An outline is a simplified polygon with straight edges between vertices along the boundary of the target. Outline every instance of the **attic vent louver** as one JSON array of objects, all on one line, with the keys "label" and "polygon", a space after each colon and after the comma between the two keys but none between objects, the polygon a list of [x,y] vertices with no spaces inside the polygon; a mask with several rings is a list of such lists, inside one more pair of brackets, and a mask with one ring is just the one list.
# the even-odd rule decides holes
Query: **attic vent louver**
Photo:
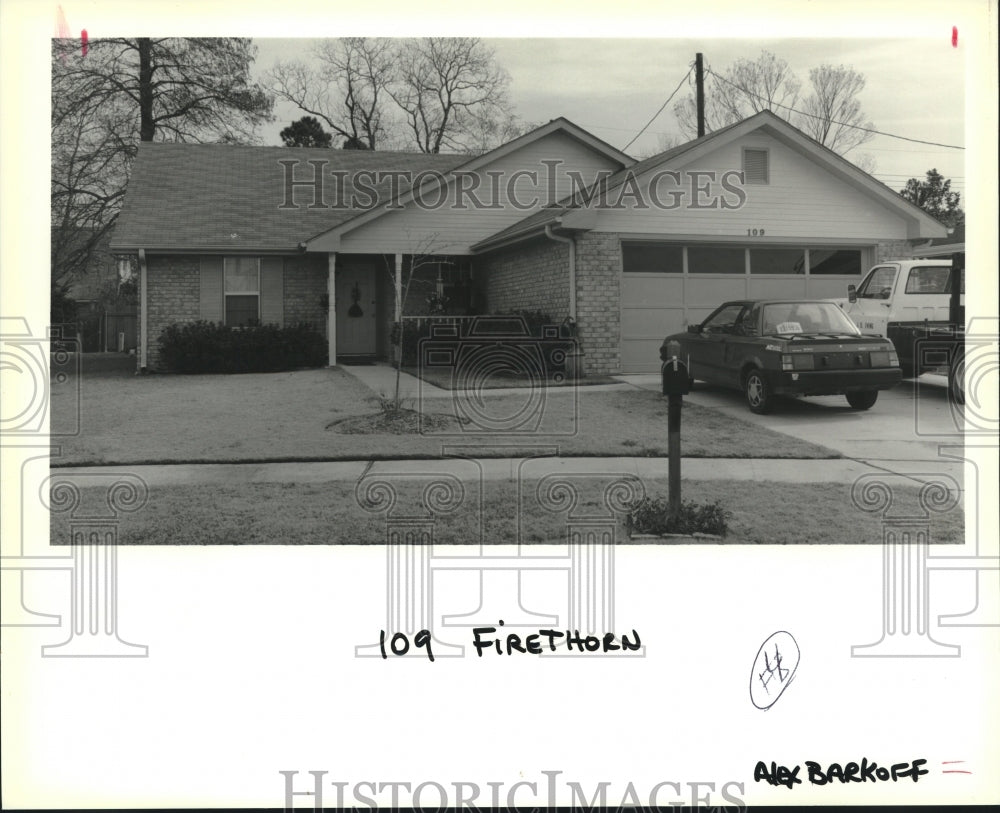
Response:
[{"label": "attic vent louver", "polygon": [[755,149],[745,148],[743,151],[743,170],[745,174],[745,183],[765,184],[769,184],[769,157],[767,149]]}]

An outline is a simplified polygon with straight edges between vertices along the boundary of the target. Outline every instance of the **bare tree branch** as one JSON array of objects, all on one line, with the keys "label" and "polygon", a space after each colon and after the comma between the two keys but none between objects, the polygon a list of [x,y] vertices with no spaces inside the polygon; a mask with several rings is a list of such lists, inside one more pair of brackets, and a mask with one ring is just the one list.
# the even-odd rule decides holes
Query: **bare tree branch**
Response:
[{"label": "bare tree branch", "polygon": [[482,123],[492,121],[500,122],[510,116],[507,92],[510,81],[509,75],[496,63],[494,51],[477,38],[430,38],[405,41],[400,48],[398,80],[391,87],[392,96],[403,113],[407,127],[419,150],[429,153],[439,153],[444,149],[460,152],[469,151],[468,134],[483,131]]},{"label": "bare tree branch", "polygon": [[[765,109],[788,121],[825,146],[843,155],[872,138],[873,134],[864,130],[875,127],[863,114],[858,97],[865,85],[864,77],[850,67],[823,65],[810,71],[811,94],[803,100],[800,96],[801,84],[784,60],[764,50],[756,60],[739,59],[721,73],[710,71],[706,83],[706,131],[710,132],[740,121]],[[697,133],[695,96],[690,95],[673,109],[683,130],[692,139]]]},{"label": "bare tree branch", "polygon": [[53,277],[85,274],[95,247],[115,224],[139,141],[161,140],[208,142],[255,142],[257,125],[270,119],[272,100],[262,87],[251,80],[249,71],[257,51],[249,39],[101,38],[90,40],[85,56],[79,40],[61,39],[53,40],[51,116],[52,158],[51,208]]}]

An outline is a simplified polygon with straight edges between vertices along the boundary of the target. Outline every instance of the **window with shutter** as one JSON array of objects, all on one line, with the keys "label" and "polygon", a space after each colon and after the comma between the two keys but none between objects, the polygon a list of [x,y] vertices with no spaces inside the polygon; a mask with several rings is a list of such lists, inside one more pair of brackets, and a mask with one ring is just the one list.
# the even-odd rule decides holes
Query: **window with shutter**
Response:
[{"label": "window with shutter", "polygon": [[260,324],[260,258],[244,257],[225,257],[224,267],[225,324],[231,327],[255,325]]},{"label": "window with shutter", "polygon": [[764,184],[769,184],[769,160],[768,149],[759,149],[743,148],[743,168],[745,183]]}]

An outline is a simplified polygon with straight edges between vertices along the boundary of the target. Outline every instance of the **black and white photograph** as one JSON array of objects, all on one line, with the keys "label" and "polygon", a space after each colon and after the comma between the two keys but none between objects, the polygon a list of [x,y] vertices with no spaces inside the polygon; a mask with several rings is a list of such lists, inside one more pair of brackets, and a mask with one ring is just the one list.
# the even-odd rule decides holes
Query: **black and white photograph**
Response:
[{"label": "black and white photograph", "polygon": [[[983,2],[810,6],[709,4],[699,11],[643,2],[630,9],[364,9],[292,2],[285,17],[263,4],[4,4],[2,263],[2,531],[4,808],[263,807],[294,809],[605,807],[656,810],[679,806],[984,804],[1000,798],[995,772],[1000,571],[996,498],[998,410],[996,6]],[[48,244],[49,279],[37,268]]]}]

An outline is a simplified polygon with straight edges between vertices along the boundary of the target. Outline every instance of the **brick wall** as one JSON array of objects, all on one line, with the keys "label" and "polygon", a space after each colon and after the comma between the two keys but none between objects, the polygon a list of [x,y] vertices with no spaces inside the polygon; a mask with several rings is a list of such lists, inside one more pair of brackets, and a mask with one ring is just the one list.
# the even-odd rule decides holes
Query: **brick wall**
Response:
[{"label": "brick wall", "polygon": [[619,234],[588,232],[577,237],[577,319],[580,343],[585,355],[585,371],[591,374],[617,373],[620,369],[619,337],[620,333],[620,301],[621,255]]},{"label": "brick wall", "polygon": [[328,269],[327,256],[313,254],[284,258],[284,325],[290,326],[302,323],[308,323],[325,337],[327,333],[327,314],[322,306],[323,298],[327,293]]},{"label": "brick wall", "polygon": [[[569,248],[564,244],[544,239],[488,255],[477,263],[476,278],[481,285],[489,312],[525,310],[546,312],[558,323],[569,313]],[[577,319],[585,373],[602,374],[617,372],[620,368],[619,340],[620,322],[620,288],[621,260],[619,235],[611,233],[587,233],[576,237]]]},{"label": "brick wall", "polygon": [[154,370],[159,368],[159,338],[163,329],[174,322],[194,322],[200,318],[199,299],[199,285],[200,261],[198,256],[147,256],[147,293],[149,350],[147,360],[147,369]]},{"label": "brick wall", "polygon": [[[912,250],[912,245],[911,241],[905,240],[899,240],[895,241],[883,241],[878,243],[876,247],[876,263],[896,258],[905,258],[911,256]],[[868,269],[863,269],[864,274]]]},{"label": "brick wall", "polygon": [[[170,324],[194,322],[200,320],[200,256],[159,255],[147,257],[148,303],[149,314],[148,331],[150,344],[147,365],[150,370],[159,369],[159,338],[163,329]],[[325,255],[298,255],[285,258],[283,282],[283,319],[285,325],[307,323],[326,337],[326,314],[322,305],[322,297],[327,293],[327,259]]]},{"label": "brick wall", "polygon": [[485,308],[490,313],[517,311],[540,311],[549,314],[558,324],[569,314],[568,279],[569,245],[542,238],[511,249],[494,252],[477,260],[474,273],[475,284],[485,300]]}]

